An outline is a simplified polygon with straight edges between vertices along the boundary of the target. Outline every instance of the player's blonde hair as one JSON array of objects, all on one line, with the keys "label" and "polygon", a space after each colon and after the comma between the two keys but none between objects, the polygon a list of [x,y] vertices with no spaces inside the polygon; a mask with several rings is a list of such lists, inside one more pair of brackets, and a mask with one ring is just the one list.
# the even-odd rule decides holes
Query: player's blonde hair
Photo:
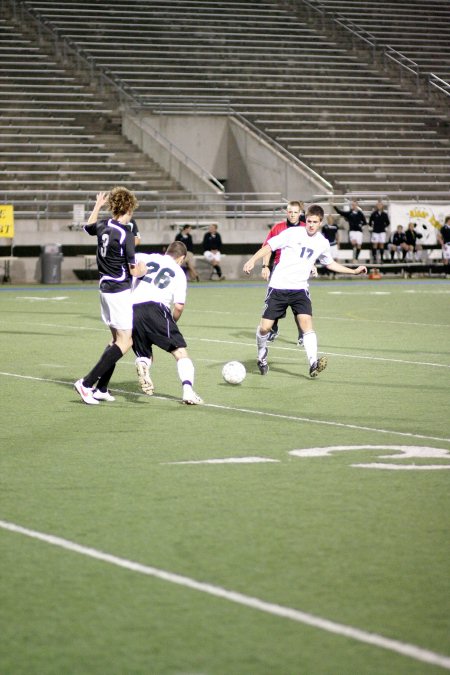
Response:
[{"label": "player's blonde hair", "polygon": [[109,193],[107,201],[107,205],[114,218],[122,216],[128,213],[133,213],[139,205],[136,197],[133,192],[122,186],[115,186]]}]

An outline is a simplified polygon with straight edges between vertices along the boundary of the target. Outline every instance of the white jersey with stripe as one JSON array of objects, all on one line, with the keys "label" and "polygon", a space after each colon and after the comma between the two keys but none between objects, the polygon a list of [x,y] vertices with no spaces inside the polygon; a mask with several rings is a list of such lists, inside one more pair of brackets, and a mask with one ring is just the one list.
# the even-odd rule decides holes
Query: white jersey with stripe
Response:
[{"label": "white jersey with stripe", "polygon": [[329,241],[319,232],[309,236],[305,227],[292,227],[271,238],[267,242],[273,251],[280,249],[281,253],[280,260],[274,269],[269,282],[269,287],[280,290],[295,290],[308,289],[308,282],[314,264],[317,260],[322,264],[327,265],[333,262]]},{"label": "white jersey with stripe", "polygon": [[136,256],[136,262],[143,261],[147,267],[147,272],[145,276],[140,278],[134,278],[133,282],[132,299],[133,304],[148,302],[154,302],[163,304],[170,309],[173,304],[185,304],[187,288],[186,274],[170,255],[164,255],[156,253],[150,254],[138,253]]}]

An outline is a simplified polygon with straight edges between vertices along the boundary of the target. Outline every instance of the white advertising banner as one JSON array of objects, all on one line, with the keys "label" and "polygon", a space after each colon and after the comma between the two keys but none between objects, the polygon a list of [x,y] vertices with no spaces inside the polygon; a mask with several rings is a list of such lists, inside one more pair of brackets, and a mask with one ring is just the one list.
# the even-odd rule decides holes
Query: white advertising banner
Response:
[{"label": "white advertising banner", "polygon": [[416,225],[415,229],[423,235],[420,243],[423,245],[435,245],[437,242],[437,233],[443,225],[446,217],[450,215],[450,204],[430,204],[414,202],[408,203],[399,203],[391,202],[389,206],[389,214],[391,225],[391,232],[395,231],[398,225],[402,225],[405,231],[411,221]]}]

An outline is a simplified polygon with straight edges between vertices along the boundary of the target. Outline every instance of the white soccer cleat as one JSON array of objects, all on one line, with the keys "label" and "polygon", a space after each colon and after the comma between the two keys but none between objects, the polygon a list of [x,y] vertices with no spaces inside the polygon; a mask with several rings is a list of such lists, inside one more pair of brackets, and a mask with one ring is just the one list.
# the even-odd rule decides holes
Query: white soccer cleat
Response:
[{"label": "white soccer cleat", "polygon": [[74,387],[84,402],[89,405],[98,405],[100,402],[93,397],[93,392],[92,388],[84,387],[82,378],[74,383]]},{"label": "white soccer cleat", "polygon": [[96,389],[93,394],[94,399],[98,401],[104,401],[111,402],[115,401],[115,397],[111,395],[109,391],[104,392],[97,389]]},{"label": "white soccer cleat", "polygon": [[137,372],[138,376],[138,379],[142,392],[149,396],[153,395],[154,391],[154,386],[149,374],[149,365],[145,361],[138,358],[135,362]]},{"label": "white soccer cleat", "polygon": [[190,392],[186,392],[183,396],[183,403],[189,405],[201,405],[205,402],[192,390]]}]

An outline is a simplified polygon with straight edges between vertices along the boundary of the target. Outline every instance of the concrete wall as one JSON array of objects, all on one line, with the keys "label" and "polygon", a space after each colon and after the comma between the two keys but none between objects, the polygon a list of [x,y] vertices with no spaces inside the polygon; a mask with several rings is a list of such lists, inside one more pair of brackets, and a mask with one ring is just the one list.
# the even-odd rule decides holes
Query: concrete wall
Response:
[{"label": "concrete wall", "polygon": [[[313,195],[326,195],[329,191],[325,182],[321,181],[312,171],[291,161],[233,116],[219,115],[179,115],[161,116],[149,114],[141,117],[139,133],[137,133],[137,123],[128,115],[125,127],[127,131],[134,126],[136,140],[145,130],[145,121],[183,152],[215,177],[226,182],[226,192],[231,193],[253,192],[258,193],[278,193],[287,199],[301,199],[309,202]],[[146,143],[139,140],[140,148]],[[132,135],[127,136],[133,140]]]}]

